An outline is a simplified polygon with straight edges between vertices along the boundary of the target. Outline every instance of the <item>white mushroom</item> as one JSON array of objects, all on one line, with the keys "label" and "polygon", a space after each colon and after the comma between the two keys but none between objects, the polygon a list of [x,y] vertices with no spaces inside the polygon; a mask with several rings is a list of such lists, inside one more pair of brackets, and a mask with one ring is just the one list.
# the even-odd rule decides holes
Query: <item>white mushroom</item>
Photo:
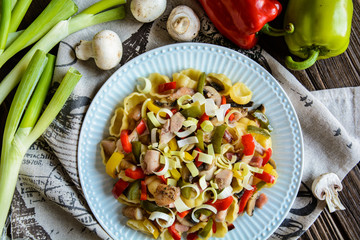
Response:
[{"label": "white mushroom", "polygon": [[118,65],[121,59],[123,52],[122,43],[118,35],[114,32],[110,30],[104,30],[99,32],[93,37],[92,41],[87,41],[81,40],[79,44],[76,46],[75,51],[77,58],[81,60],[87,60],[90,58],[94,58],[96,64],[100,69],[104,70],[108,70],[113,68]]},{"label": "white mushroom", "polygon": [[191,41],[197,36],[200,29],[200,22],[198,17],[194,11],[189,7],[184,5],[180,5],[173,9],[168,19],[167,24],[167,30],[170,35],[174,40],[179,41]]},{"label": "white mushroom", "polygon": [[330,212],[333,212],[337,210],[344,210],[345,208],[340,201],[338,197],[338,191],[342,191],[342,185],[340,180],[336,174],[334,173],[327,173],[321,175],[315,179],[312,185],[312,191],[315,196],[320,200],[326,200],[326,202],[329,208]]},{"label": "white mushroom", "polygon": [[130,5],[130,9],[132,13],[136,20],[143,23],[152,22],[163,14],[166,8],[167,3],[166,0],[132,0]]}]

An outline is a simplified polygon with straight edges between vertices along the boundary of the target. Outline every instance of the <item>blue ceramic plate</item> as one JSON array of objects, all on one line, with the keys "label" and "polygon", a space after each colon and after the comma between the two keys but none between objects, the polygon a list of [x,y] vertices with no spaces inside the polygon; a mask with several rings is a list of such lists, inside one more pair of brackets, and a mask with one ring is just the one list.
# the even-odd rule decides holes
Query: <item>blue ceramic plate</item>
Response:
[{"label": "blue ceramic plate", "polygon": [[155,72],[167,75],[171,78],[172,73],[188,68],[194,68],[208,73],[212,72],[226,74],[233,82],[242,81],[253,91],[253,100],[255,104],[265,104],[267,115],[274,129],[272,133],[273,147],[273,158],[276,162],[279,179],[273,188],[262,190],[269,198],[268,203],[261,209],[256,209],[252,218],[246,215],[239,217],[234,223],[235,229],[227,234],[225,239],[267,239],[279,226],[287,214],[296,196],[301,180],[303,165],[303,141],[299,122],[295,111],[288,97],[276,80],[270,74],[254,61],[243,55],[230,49],[213,45],[197,43],[180,43],[155,49],[137,57],[123,66],[111,76],[99,91],[93,100],[88,110],[81,130],[78,151],[78,165],[81,184],[88,204],[99,223],[113,239],[151,239],[151,238],[126,226],[126,219],[121,213],[122,206],[111,194],[112,186],[116,182],[105,173],[105,168],[101,160],[99,144],[101,140],[108,136],[109,123],[115,109],[127,95],[131,93],[135,88],[137,78]]}]

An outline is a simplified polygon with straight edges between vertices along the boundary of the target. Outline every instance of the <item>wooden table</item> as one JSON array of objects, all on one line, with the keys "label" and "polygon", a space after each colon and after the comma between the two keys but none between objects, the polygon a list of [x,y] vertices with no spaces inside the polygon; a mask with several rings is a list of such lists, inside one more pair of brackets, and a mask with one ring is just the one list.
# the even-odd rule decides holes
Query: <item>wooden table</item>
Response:
[{"label": "wooden table", "polygon": [[[303,85],[310,91],[345,87],[360,86],[360,0],[354,0],[354,10],[351,39],[350,44],[346,52],[342,55],[325,60],[320,60],[312,67],[303,71],[292,72]],[[330,214],[326,208],[325,210],[307,232],[302,235],[300,239],[360,239],[360,210],[359,206],[360,200],[360,163],[346,176],[343,182],[344,189],[340,194],[340,198],[346,209],[345,211],[340,211]],[[276,58],[282,65],[284,57],[289,54],[285,43],[282,38],[274,38],[262,36],[259,44],[269,53]],[[20,28],[23,28],[29,25],[47,4],[50,1],[34,0]],[[11,103],[12,93],[0,107],[0,137],[2,133],[5,123],[6,113]],[[11,68],[21,59],[22,52],[12,59],[0,71],[0,79],[4,78]],[[56,48],[52,52],[56,55]]]}]

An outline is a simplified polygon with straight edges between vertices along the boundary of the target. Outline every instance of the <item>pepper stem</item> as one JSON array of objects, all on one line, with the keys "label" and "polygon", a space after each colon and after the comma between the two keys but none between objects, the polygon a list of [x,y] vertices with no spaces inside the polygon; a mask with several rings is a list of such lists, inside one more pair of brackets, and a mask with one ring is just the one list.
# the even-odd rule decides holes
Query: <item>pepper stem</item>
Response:
[{"label": "pepper stem", "polygon": [[316,61],[318,56],[319,56],[320,50],[318,49],[313,49],[309,51],[309,56],[306,60],[299,62],[294,61],[291,56],[287,56],[285,60],[285,63],[288,68],[294,70],[303,70],[312,66]]},{"label": "pepper stem", "polygon": [[279,29],[271,27],[267,22],[263,27],[262,26],[261,32],[266,34],[272,36],[276,37],[283,36],[290,34],[292,34],[294,31],[294,25],[291,23],[287,24],[284,29]]}]

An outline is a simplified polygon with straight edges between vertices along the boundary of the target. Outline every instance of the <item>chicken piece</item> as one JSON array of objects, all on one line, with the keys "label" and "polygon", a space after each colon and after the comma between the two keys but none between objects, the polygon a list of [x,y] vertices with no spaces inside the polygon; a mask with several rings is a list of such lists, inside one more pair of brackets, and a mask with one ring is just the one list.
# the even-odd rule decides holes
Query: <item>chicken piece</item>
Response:
[{"label": "chicken piece", "polygon": [[215,221],[217,222],[221,222],[225,221],[226,215],[227,217],[227,211],[228,213],[227,208],[226,210],[218,211],[215,216]]},{"label": "chicken piece", "polygon": [[254,156],[250,161],[249,164],[250,166],[259,168],[262,167],[263,158],[262,160],[262,158],[258,156]]},{"label": "chicken piece", "polygon": [[129,142],[138,141],[139,139],[138,132],[137,134],[136,128],[135,128],[128,137]]},{"label": "chicken piece", "polygon": [[231,142],[233,138],[231,134],[228,130],[225,130],[223,138],[226,142],[231,143]]},{"label": "chicken piece", "polygon": [[158,206],[167,206],[170,204],[175,202],[180,196],[180,189],[179,187],[169,186],[171,185],[160,184],[157,188],[155,194],[155,201]]},{"label": "chicken piece", "polygon": [[187,232],[190,228],[191,227],[187,226],[177,223],[175,223],[175,228],[178,232],[183,233],[183,232]]},{"label": "chicken piece", "polygon": [[170,132],[174,133],[179,131],[181,128],[184,121],[186,120],[184,116],[179,112],[176,113],[171,117],[170,122]]},{"label": "chicken piece", "polygon": [[135,106],[129,114],[128,117],[135,120],[135,121],[139,121],[141,118],[141,112],[142,104],[139,104]]},{"label": "chicken piece", "polygon": [[168,119],[163,126],[160,132],[160,139],[159,144],[160,148],[168,143],[175,135],[174,133],[170,131],[170,119]]},{"label": "chicken piece", "polygon": [[155,150],[147,150],[145,154],[144,158],[141,164],[141,166],[144,171],[144,173],[148,175],[153,173],[153,172],[158,170],[160,166],[160,152]]},{"label": "chicken piece", "polygon": [[176,215],[177,221],[182,225],[189,227],[193,227],[195,224],[195,222],[191,221],[191,214],[189,214],[183,218],[179,217],[179,215]]},{"label": "chicken piece", "polygon": [[122,214],[127,217],[131,219],[138,220],[144,220],[144,216],[143,211],[141,208],[132,206],[125,206],[122,210]]},{"label": "chicken piece", "polygon": [[256,207],[261,209],[267,202],[268,201],[268,197],[265,195],[267,194],[261,193],[259,197],[256,200],[256,204],[255,202]]},{"label": "chicken piece", "polygon": [[169,96],[168,98],[170,101],[174,101],[185,95],[189,95],[191,96],[195,94],[195,90],[191,88],[184,87],[180,87],[182,88],[177,89],[177,91]]},{"label": "chicken piece", "polygon": [[233,172],[231,170],[227,169],[224,169],[215,175],[215,182],[218,186],[220,190],[225,188],[229,186],[231,186],[230,185],[232,181],[233,176]]}]

